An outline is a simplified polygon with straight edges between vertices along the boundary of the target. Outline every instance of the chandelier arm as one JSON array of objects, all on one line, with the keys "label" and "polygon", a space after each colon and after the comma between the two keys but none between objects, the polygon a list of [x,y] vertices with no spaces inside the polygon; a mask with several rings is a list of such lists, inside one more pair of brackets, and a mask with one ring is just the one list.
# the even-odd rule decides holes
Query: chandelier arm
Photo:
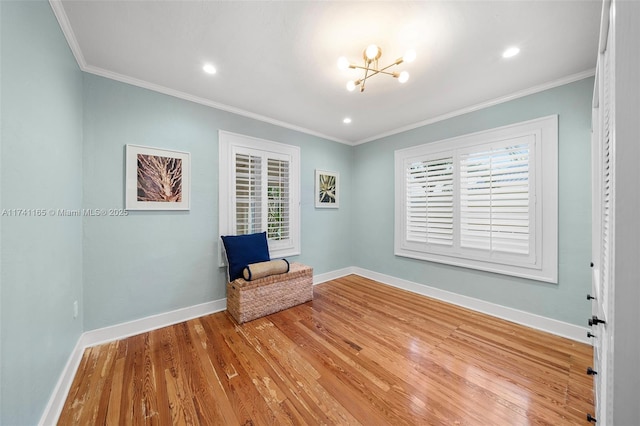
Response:
[{"label": "chandelier arm", "polygon": [[377,71],[373,68],[371,68],[366,66],[352,65],[351,68],[360,69],[364,70]]},{"label": "chandelier arm", "polygon": [[[366,66],[365,71],[364,78],[362,79],[362,83],[360,91],[363,92],[365,89],[365,85],[367,78],[371,77],[369,76],[368,75],[368,71],[371,69],[367,67]],[[374,75],[376,74],[371,74]]]},{"label": "chandelier arm", "polygon": [[371,77],[377,74],[384,74],[394,76],[394,74],[395,73],[386,71],[380,70],[376,70],[371,74],[368,76]]},{"label": "chandelier arm", "polygon": [[383,68],[379,69],[366,66],[355,65],[355,64],[350,65],[350,68],[355,69],[370,70],[368,71],[380,72],[384,71],[393,66],[398,65],[398,64],[394,62]]},{"label": "chandelier arm", "polygon": [[367,75],[365,72],[365,76],[360,80],[363,82],[367,79],[372,77],[378,74],[384,74],[389,75],[395,78],[397,77],[394,73],[386,71],[369,69],[367,70],[372,71],[372,73]]},{"label": "chandelier arm", "polygon": [[373,73],[369,75],[368,75],[367,79],[368,78],[379,73],[381,73],[394,76],[392,72],[384,71],[394,64],[391,65],[380,70],[379,70],[372,68],[360,66],[356,66],[352,67],[354,68],[371,71]]},{"label": "chandelier arm", "polygon": [[[382,72],[393,66],[398,65],[399,65],[399,62],[395,61],[397,62],[392,63],[389,65],[379,70],[379,72]],[[388,72],[387,74],[389,74]]]},{"label": "chandelier arm", "polygon": [[[388,75],[395,77],[394,73],[386,71],[388,69],[398,64],[394,62],[394,63],[391,64],[381,69],[377,69],[364,66],[357,66],[359,65],[352,66],[355,68],[365,70],[365,75],[363,79],[362,78],[363,81],[375,75],[380,73]],[[368,70],[369,71],[373,72],[369,75],[367,74]]]}]

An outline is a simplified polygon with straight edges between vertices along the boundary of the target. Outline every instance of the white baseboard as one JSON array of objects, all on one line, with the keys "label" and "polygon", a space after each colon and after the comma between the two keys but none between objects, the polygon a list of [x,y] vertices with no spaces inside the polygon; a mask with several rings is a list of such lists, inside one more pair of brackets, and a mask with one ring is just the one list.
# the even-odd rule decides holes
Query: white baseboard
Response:
[{"label": "white baseboard", "polygon": [[127,322],[86,332],[80,337],[83,342],[83,348],[89,347],[128,337],[195,318],[213,313],[222,311],[226,309],[226,298],[196,305]]},{"label": "white baseboard", "polygon": [[77,370],[81,361],[84,349],[81,345],[82,339],[82,335],[78,340],[58,380],[38,425],[43,426],[56,425]]},{"label": "white baseboard", "polygon": [[86,332],[81,335],[56,385],[39,423],[40,426],[56,425],[72,383],[82,358],[85,349],[92,346],[124,338],[210,314],[221,311],[226,310],[226,298],[204,303],[115,325]]},{"label": "white baseboard", "polygon": [[[138,334],[217,312],[226,310],[226,298],[201,304],[86,332],[81,335],[61,375],[39,423],[42,426],[55,425],[60,414],[85,349],[89,347]],[[466,296],[357,267],[349,267],[313,276],[314,285],[349,275],[354,274],[392,286],[510,321],[587,344],[592,344],[586,337],[587,329],[582,327],[519,310],[503,306]]]},{"label": "white baseboard", "polygon": [[519,324],[590,345],[593,343],[586,336],[588,329],[583,327],[523,311],[440,289],[360,268],[352,268],[353,273],[382,283],[463,307]]},{"label": "white baseboard", "polygon": [[337,270],[326,273],[315,275],[313,277],[313,285],[319,284],[325,282],[342,277],[355,273],[353,271],[353,267],[348,267],[341,269]]}]

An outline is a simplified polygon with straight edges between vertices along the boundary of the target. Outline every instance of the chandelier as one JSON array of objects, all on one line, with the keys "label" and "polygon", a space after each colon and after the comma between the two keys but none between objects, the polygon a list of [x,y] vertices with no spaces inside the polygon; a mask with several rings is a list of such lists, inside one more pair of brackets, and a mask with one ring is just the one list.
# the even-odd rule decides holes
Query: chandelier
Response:
[{"label": "chandelier", "polygon": [[339,69],[343,70],[352,69],[359,69],[364,70],[364,74],[361,79],[349,81],[346,86],[347,90],[352,91],[358,86],[360,86],[360,92],[364,92],[366,80],[378,74],[386,74],[398,79],[399,83],[405,83],[409,78],[409,74],[407,71],[397,72],[386,71],[391,67],[396,66],[404,62],[412,62],[416,57],[415,51],[411,50],[407,51],[405,55],[399,58],[394,62],[382,68],[379,67],[378,61],[382,54],[381,48],[374,44],[370,44],[363,52],[364,65],[363,66],[350,63],[346,57],[340,57],[337,64]]}]

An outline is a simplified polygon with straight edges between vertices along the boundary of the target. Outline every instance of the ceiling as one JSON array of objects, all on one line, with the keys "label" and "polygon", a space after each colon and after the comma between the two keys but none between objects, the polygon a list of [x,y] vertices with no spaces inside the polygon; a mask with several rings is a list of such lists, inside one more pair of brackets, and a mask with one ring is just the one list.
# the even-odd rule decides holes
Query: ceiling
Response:
[{"label": "ceiling", "polygon": [[[592,75],[596,64],[601,2],[588,0],[558,1],[376,1],[145,1],[49,0],[82,70],[345,143],[357,144],[485,106]],[[396,67],[411,74],[405,85],[386,75],[377,75],[367,81],[365,92],[345,90],[346,81],[361,77],[356,70],[340,71],[336,64],[339,56],[360,63],[363,49],[373,42],[382,48],[381,66],[393,62],[411,48],[417,52],[417,60]],[[505,60],[501,53],[512,44],[522,49],[519,55]],[[216,75],[205,74],[201,68],[208,62],[217,68]],[[342,122],[346,116],[353,120],[349,125]]]}]

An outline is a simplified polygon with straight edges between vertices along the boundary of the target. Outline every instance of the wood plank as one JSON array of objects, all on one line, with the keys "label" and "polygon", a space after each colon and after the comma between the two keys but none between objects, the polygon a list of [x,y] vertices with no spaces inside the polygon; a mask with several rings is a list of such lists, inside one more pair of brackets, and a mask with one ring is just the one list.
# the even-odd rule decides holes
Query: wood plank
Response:
[{"label": "wood plank", "polygon": [[107,344],[86,349],[59,419],[61,425],[102,424],[106,425],[223,424],[227,425],[318,424],[363,425],[375,424],[556,425],[586,425],[586,412],[593,412],[593,380],[584,373],[592,360],[592,347],[352,275],[315,286],[313,301],[239,326],[227,313],[221,312]]},{"label": "wood plank", "polygon": [[146,391],[149,393],[154,393],[156,402],[157,420],[171,418],[170,409],[170,403],[167,392],[167,383],[165,379],[165,369],[167,368],[163,358],[163,342],[167,342],[168,338],[162,338],[169,331],[168,327],[163,329],[151,331],[149,334],[148,348],[151,367],[151,388]]},{"label": "wood plank", "polygon": [[[176,424],[198,424],[198,416],[193,401],[193,390],[191,387],[190,367],[189,360],[183,358],[183,352],[184,348],[180,346],[177,335],[181,333],[181,324],[170,327],[172,333],[165,334],[166,350],[164,360],[166,365],[165,366],[164,374],[167,385],[167,393],[170,403],[171,423]],[[166,423],[167,419],[160,419]]]},{"label": "wood plank", "polygon": [[230,404],[240,424],[249,424],[253,422],[257,424],[275,424],[275,419],[271,411],[265,408],[265,403],[260,393],[251,379],[249,374],[242,366],[240,361],[224,339],[219,334],[218,330],[229,328],[235,329],[235,324],[229,315],[218,314],[200,318],[203,329],[208,341],[208,350],[211,354],[210,359]]}]

